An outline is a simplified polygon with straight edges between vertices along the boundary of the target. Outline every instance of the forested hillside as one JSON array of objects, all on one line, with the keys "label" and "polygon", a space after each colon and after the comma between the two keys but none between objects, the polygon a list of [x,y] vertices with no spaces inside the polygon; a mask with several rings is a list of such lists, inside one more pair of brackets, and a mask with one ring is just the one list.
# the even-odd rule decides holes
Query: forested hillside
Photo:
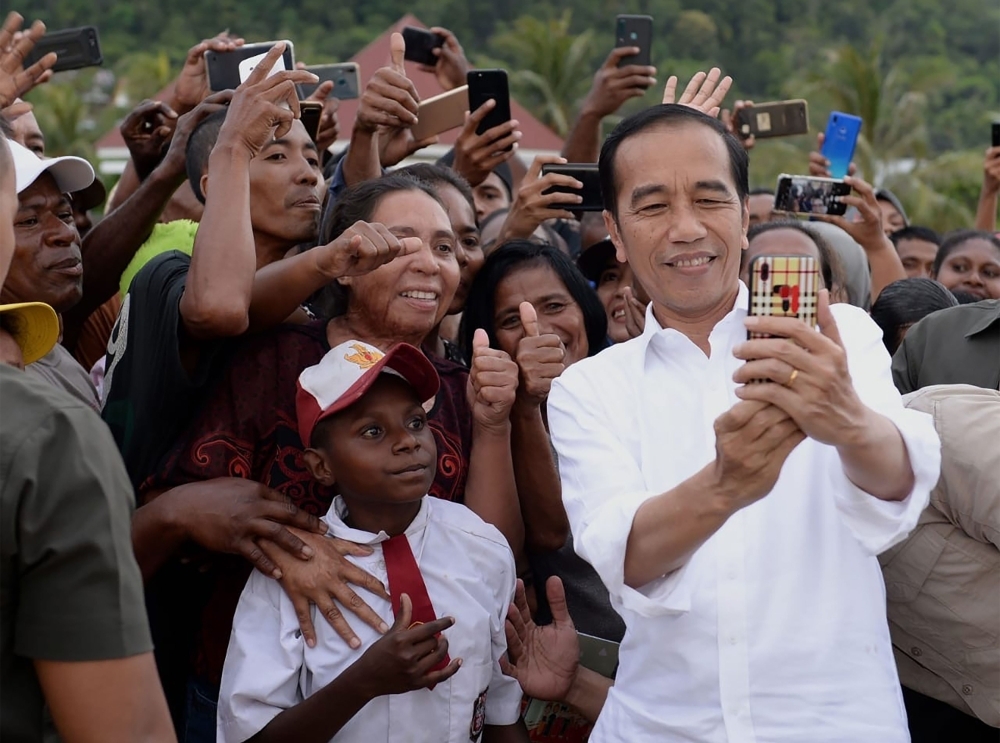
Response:
[{"label": "forested hillside", "polygon": [[[108,66],[118,103],[134,102],[170,79],[191,44],[226,28],[251,40],[292,38],[298,58],[312,63],[345,60],[407,11],[430,25],[444,25],[457,34],[473,64],[501,64],[514,72],[514,94],[558,131],[588,88],[592,74],[613,43],[614,15],[625,12],[651,14],[655,29],[653,56],[661,81],[674,72],[682,77],[716,63],[737,80],[731,99],[808,98],[814,128],[821,128],[831,108],[862,114],[866,121],[863,166],[873,179],[892,182],[898,162],[917,174],[920,187],[906,200],[933,203],[938,192],[967,209],[977,192],[983,149],[989,144],[989,122],[1000,114],[1000,1],[982,0],[586,0],[539,2],[528,0],[170,0],[39,0],[19,9],[25,16],[42,18],[52,29],[89,24],[99,26]],[[799,140],[760,145],[770,165],[755,171],[755,180],[766,181],[790,159],[798,159],[810,143]],[[121,114],[110,105],[94,111],[94,95],[81,94],[91,133],[98,135]],[[63,132],[65,149],[85,149],[89,135],[77,129]],[[38,91],[65,109],[74,107],[56,91]],[[655,101],[653,91],[624,112]],[[64,112],[59,125],[72,130],[72,114]]]}]

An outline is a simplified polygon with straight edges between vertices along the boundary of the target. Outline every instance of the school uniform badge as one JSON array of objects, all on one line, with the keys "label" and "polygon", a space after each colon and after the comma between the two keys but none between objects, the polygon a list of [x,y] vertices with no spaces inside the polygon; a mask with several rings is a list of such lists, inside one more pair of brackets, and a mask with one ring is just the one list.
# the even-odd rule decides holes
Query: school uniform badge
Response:
[{"label": "school uniform badge", "polygon": [[470,728],[470,740],[474,743],[480,739],[485,723],[485,704],[488,688],[478,696],[474,703],[473,712]]}]

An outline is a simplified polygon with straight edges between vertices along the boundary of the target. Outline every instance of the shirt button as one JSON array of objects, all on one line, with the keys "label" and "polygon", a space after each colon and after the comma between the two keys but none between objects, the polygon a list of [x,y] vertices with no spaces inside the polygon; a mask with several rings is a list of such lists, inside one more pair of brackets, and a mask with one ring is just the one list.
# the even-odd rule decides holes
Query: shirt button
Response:
[{"label": "shirt button", "polygon": [[380,559],[377,563],[377,567],[380,569],[384,570],[386,566],[384,560]]},{"label": "shirt button", "polygon": [[916,657],[920,657],[922,654],[922,650],[918,647],[912,647],[910,651],[912,656]]},{"label": "shirt button", "polygon": [[738,643],[738,637],[732,635],[729,639],[731,645],[737,645]]},{"label": "shirt button", "polygon": [[973,694],[974,690],[973,686],[969,684],[962,685],[962,693],[967,696]]}]

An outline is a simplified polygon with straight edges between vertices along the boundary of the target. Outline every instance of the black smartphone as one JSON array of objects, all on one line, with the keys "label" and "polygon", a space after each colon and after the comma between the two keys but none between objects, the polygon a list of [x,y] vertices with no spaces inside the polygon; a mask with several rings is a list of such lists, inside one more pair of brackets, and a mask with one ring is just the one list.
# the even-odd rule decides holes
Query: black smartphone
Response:
[{"label": "black smartphone", "polygon": [[807,102],[802,99],[762,103],[740,110],[736,116],[737,131],[742,138],[753,136],[759,139],[797,135],[809,133],[808,108]]},{"label": "black smartphone", "polygon": [[774,211],[785,214],[800,215],[845,215],[848,206],[840,201],[839,197],[849,195],[852,188],[841,180],[817,177],[783,174],[779,176],[775,194]]},{"label": "black smartphone", "polygon": [[469,111],[474,112],[490,99],[495,100],[496,105],[479,124],[475,133],[481,134],[510,120],[511,112],[507,72],[502,69],[480,69],[467,72]]},{"label": "black smartphone", "polygon": [[[278,41],[270,41],[245,45],[229,52],[218,52],[210,50],[205,53],[206,66],[210,89],[215,92],[236,89],[241,83],[241,64],[246,60],[265,55]],[[295,70],[293,44],[286,40],[282,59],[285,70]]]},{"label": "black smartphone", "polygon": [[652,26],[653,18],[647,15],[617,15],[616,20],[616,47],[638,47],[640,50],[639,54],[623,57],[619,63],[619,67],[631,65],[650,66],[651,62]]},{"label": "black smartphone", "polygon": [[405,47],[404,59],[418,63],[432,66],[436,65],[438,59],[432,51],[444,45],[445,37],[427,30],[410,26],[405,26],[402,31]]},{"label": "black smartphone", "polygon": [[992,146],[996,147],[1000,146],[1000,122],[992,122]]},{"label": "black smartphone", "polygon": [[314,143],[316,142],[323,110],[323,103],[316,101],[300,101],[300,119],[307,132]]},{"label": "black smartphone", "polygon": [[579,194],[582,198],[582,203],[553,204],[553,208],[561,208],[576,211],[602,211],[604,207],[600,183],[598,165],[593,163],[570,163],[566,164],[542,164],[541,176],[551,173],[556,173],[572,177],[584,184],[582,189],[575,189],[563,186],[556,186],[546,190],[543,194],[558,193]]},{"label": "black smartphone", "polygon": [[330,96],[342,100],[358,99],[360,92],[360,74],[358,65],[354,63],[306,66],[305,70],[316,75],[319,79],[316,84],[302,84],[298,86],[300,99],[303,100],[312,95],[321,84],[327,81],[333,81],[334,86]]},{"label": "black smartphone", "polygon": [[103,58],[96,26],[86,26],[47,33],[38,41],[23,61],[23,67],[28,68],[49,53],[53,52],[57,53],[57,60],[52,70],[56,72],[102,65]]}]

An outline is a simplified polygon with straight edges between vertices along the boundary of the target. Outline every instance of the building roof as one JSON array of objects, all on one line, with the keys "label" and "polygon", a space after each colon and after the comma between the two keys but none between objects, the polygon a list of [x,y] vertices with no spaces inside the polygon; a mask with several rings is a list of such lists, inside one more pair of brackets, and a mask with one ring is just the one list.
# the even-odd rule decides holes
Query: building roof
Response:
[{"label": "building roof", "polygon": [[[401,31],[404,26],[427,27],[413,15],[406,14],[349,60],[358,64],[362,90],[377,70],[390,62],[390,38],[392,33]],[[538,152],[559,152],[564,144],[559,136],[512,99],[511,104],[511,116],[519,122],[523,137],[518,145],[524,154]],[[433,74],[421,71],[415,63],[407,61],[405,65],[407,73],[422,100],[444,92]],[[100,159],[120,157],[122,152],[127,160],[128,155],[119,127],[116,126],[97,141],[96,148]],[[359,100],[348,100],[341,103],[338,112],[342,140],[338,141],[338,146],[346,146],[358,109]],[[456,129],[440,135],[439,144],[434,150],[450,148],[454,143],[460,130]],[[172,91],[172,83],[153,97],[154,100],[166,100]]]}]

